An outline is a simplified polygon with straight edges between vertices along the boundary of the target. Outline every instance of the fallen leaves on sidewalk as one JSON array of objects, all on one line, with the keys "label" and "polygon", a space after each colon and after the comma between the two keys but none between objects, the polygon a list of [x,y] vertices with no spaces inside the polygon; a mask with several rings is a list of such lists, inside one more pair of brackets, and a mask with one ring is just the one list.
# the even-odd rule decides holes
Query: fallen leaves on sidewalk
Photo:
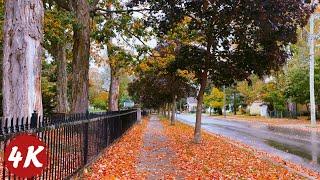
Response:
[{"label": "fallen leaves on sidewalk", "polygon": [[235,145],[229,142],[225,138],[205,133],[202,134],[203,141],[199,144],[192,143],[193,135],[193,128],[187,125],[177,122],[175,126],[170,126],[168,121],[163,121],[165,128],[165,132],[170,141],[170,146],[176,153],[176,157],[174,161],[176,168],[184,170],[187,179],[191,179],[203,177],[212,179],[223,178],[232,179],[236,178],[263,179],[304,179],[301,176],[288,170],[282,166],[276,165],[266,160],[257,157],[249,150]]},{"label": "fallen leaves on sidewalk", "polygon": [[141,150],[138,167],[138,172],[142,173],[146,179],[174,179],[174,177],[183,177],[182,173],[176,170],[175,166],[172,163],[172,159],[174,159],[175,153],[168,145],[170,144],[168,138],[164,134],[164,129],[162,124],[156,116],[151,116],[149,123],[144,134],[143,143],[143,147]]},{"label": "fallen leaves on sidewalk", "polygon": [[147,123],[147,119],[143,119],[142,124],[137,124],[116,142],[109,147],[106,151],[105,154],[100,157],[95,163],[91,165],[87,172],[88,173],[84,173],[84,179],[140,179],[141,175],[136,173],[136,166],[142,144],[142,134],[145,128]]},{"label": "fallen leaves on sidewalk", "polygon": [[[165,179],[173,179],[177,178],[190,179],[306,179],[296,172],[306,174],[306,172],[314,177],[319,177],[318,174],[309,173],[300,167],[282,160],[278,157],[274,157],[268,154],[257,151],[249,147],[220,136],[203,132],[203,141],[199,144],[192,143],[193,135],[193,127],[177,122],[175,126],[170,126],[168,121],[161,121],[164,126],[164,131],[155,132],[152,128],[153,133],[152,136],[165,136],[166,141],[151,142],[149,146],[144,147],[142,141],[146,128],[147,120],[144,120],[142,124],[136,125],[108,149],[102,157],[93,164],[83,176],[84,179],[146,179],[146,177],[157,177],[162,174],[165,174]],[[155,166],[156,171],[149,172],[139,171],[139,158],[142,151],[145,151],[145,163],[153,159],[152,163],[158,164],[154,161],[165,162],[162,166]],[[152,152],[164,148],[169,148],[172,153]],[[168,165],[173,171],[164,171]],[[284,164],[294,170],[290,171],[284,167]]]}]

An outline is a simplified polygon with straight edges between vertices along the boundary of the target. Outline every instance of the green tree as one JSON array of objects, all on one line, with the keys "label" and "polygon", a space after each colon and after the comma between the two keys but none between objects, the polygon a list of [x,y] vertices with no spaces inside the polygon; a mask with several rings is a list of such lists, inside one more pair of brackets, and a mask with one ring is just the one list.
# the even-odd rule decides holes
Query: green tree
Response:
[{"label": "green tree", "polygon": [[[108,64],[111,70],[111,80],[109,92],[109,110],[115,111],[119,110],[119,100],[121,103],[121,87],[122,81],[121,75],[123,74],[130,75],[132,66],[137,64],[139,57],[147,51],[148,53],[148,48],[145,42],[148,39],[150,31],[146,29],[143,25],[142,19],[136,16],[132,16],[132,14],[125,10],[125,4],[120,1],[114,1],[110,2],[100,3],[100,5],[104,4],[104,8],[110,11],[118,13],[106,13],[101,16],[96,16],[94,19],[95,25],[93,29],[93,40],[100,45],[106,45],[104,49],[107,49],[108,53],[106,58],[102,58],[99,63],[103,62]],[[124,46],[128,47],[137,51],[135,55],[133,55],[132,51],[127,49],[123,48]],[[117,43],[113,42],[117,39]]]},{"label": "green tree", "polygon": [[286,103],[287,101],[284,95],[284,90],[277,85],[282,84],[276,79],[272,81],[274,82],[269,82],[264,84],[262,92],[261,91],[263,101],[268,103],[269,107],[269,110],[274,110],[282,112],[282,111],[286,110]]},{"label": "green tree", "polygon": [[249,105],[256,101],[263,101],[267,103],[268,103],[270,111],[271,110],[284,111],[286,106],[286,101],[287,101],[284,94],[284,90],[285,82],[283,82],[285,77],[283,73],[279,72],[277,73],[273,73],[269,78],[269,82],[265,82],[265,80],[260,79],[258,76],[252,75],[248,80],[240,82],[238,82],[236,88],[239,92],[241,96],[243,96],[247,105]]},{"label": "green tree", "polygon": [[57,75],[56,82],[57,90],[56,97],[56,106],[55,111],[59,113],[68,113],[70,108],[68,99],[68,66],[71,62],[72,56],[72,52],[66,47],[71,46],[72,42],[72,26],[75,22],[74,23],[74,18],[71,13],[60,8],[55,5],[46,6],[45,12],[44,33],[44,47],[53,58],[55,66],[54,67]]},{"label": "green tree", "polygon": [[97,109],[102,110],[107,110],[108,100],[108,92],[103,91],[101,92],[96,96],[93,99],[92,106]]},{"label": "green tree", "polygon": [[[310,88],[309,83],[309,71],[308,66],[304,65],[292,65],[291,63],[291,67],[288,71],[287,76],[287,82],[285,92],[286,97],[291,99],[291,101],[300,104],[307,105],[308,104],[310,99],[309,92]],[[315,74],[315,87],[316,87],[320,87],[320,58],[316,59]],[[315,88],[316,102],[320,103],[320,90],[319,88]],[[294,63],[299,63],[297,62],[291,62]]]},{"label": "green tree", "polygon": [[42,71],[41,84],[42,92],[41,90],[42,96],[43,111],[45,115],[49,115],[55,112],[56,112],[57,100],[57,85],[56,80],[57,82],[57,75],[55,71],[56,68],[54,67],[56,66],[53,62],[49,62],[45,60],[43,60],[42,63]]}]

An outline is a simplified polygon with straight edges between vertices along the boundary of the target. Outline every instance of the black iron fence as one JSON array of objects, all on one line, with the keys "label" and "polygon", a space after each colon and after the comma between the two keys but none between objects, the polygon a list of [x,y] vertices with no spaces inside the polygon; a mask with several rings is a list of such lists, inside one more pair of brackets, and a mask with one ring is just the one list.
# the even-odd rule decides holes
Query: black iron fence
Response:
[{"label": "black iron fence", "polygon": [[300,115],[296,112],[290,111],[279,111],[273,110],[275,111],[269,111],[269,116],[272,118],[286,118],[295,119]]},{"label": "black iron fence", "polygon": [[19,179],[6,170],[3,159],[5,146],[9,143],[10,138],[21,132],[27,132],[37,134],[47,146],[49,151],[48,156],[48,165],[41,175],[32,179],[66,179],[71,177],[87,164],[96,158],[98,154],[128,130],[137,120],[137,110],[127,110],[125,111],[95,113],[64,115],[58,115],[50,117],[37,117],[36,113],[33,114],[31,118],[4,119],[0,119],[2,126],[0,129],[0,141],[1,163],[0,174],[3,179]]},{"label": "black iron fence", "polygon": [[[286,111],[279,111],[273,110],[275,111],[269,111],[269,116],[272,118],[283,118],[296,119],[300,116],[308,116],[311,114],[308,112],[302,112]],[[317,119],[318,118],[320,117],[320,113],[318,111],[316,114]]]}]

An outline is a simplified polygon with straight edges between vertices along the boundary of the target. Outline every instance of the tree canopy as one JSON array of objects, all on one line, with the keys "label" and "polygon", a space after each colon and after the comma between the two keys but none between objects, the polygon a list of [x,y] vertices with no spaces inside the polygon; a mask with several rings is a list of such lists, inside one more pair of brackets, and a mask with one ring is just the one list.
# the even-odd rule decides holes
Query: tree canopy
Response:
[{"label": "tree canopy", "polygon": [[287,46],[297,41],[297,28],[306,24],[311,11],[310,7],[300,0],[286,1],[228,1],[220,0],[216,1],[202,0],[197,1],[179,0],[170,1],[164,0],[131,0],[135,4],[143,4],[149,7],[153,11],[146,22],[157,30],[158,37],[164,37],[177,27],[181,27],[181,23],[183,23],[183,29],[189,36],[192,40],[186,43],[177,41],[178,49],[177,47],[178,54],[174,63],[177,69],[184,70],[188,70],[194,72],[199,83],[200,87],[198,95],[198,103],[196,121],[195,138],[195,142],[200,142],[201,136],[201,116],[203,97],[207,83],[209,77],[214,85],[230,84],[238,80],[242,80],[246,79],[253,73],[260,77],[271,72],[271,70],[278,70],[285,62],[289,55],[286,49]]}]

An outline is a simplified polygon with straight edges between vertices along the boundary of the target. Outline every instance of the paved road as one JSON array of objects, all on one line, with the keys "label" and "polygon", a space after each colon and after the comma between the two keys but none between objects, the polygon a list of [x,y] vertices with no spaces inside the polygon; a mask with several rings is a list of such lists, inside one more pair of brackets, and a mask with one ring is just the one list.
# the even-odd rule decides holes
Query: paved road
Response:
[{"label": "paved road", "polygon": [[[221,135],[246,144],[254,148],[268,152],[279,156],[286,160],[294,162],[313,169],[320,172],[320,143],[319,134],[313,133],[308,134],[285,129],[275,129],[266,125],[262,123],[255,123],[220,119],[204,115],[202,119],[202,128],[210,132]],[[194,126],[195,120],[195,115],[191,114],[180,114],[176,116],[178,120],[183,122]]]}]

